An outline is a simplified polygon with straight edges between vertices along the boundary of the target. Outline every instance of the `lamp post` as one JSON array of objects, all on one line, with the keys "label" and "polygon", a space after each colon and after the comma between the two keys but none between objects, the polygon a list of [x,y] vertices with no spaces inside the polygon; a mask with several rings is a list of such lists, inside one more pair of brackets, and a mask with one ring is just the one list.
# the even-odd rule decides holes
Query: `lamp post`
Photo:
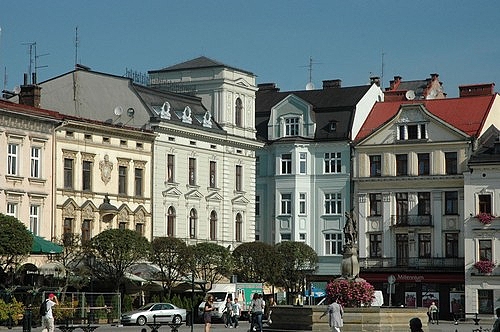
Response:
[{"label": "lamp post", "polygon": [[92,309],[94,305],[94,301],[93,278],[94,271],[93,271],[95,264],[95,256],[91,254],[87,258],[88,262],[87,262],[90,269],[89,283],[90,285],[90,297],[88,323],[90,324],[94,322],[94,314]]}]

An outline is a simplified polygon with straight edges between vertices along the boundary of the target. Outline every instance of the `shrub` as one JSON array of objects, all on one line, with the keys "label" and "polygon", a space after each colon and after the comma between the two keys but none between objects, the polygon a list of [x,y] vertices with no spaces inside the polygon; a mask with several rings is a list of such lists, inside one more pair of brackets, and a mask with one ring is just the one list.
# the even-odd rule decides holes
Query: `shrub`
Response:
[{"label": "shrub", "polygon": [[327,296],[330,298],[337,297],[340,304],[345,307],[351,307],[370,306],[374,296],[374,287],[369,283],[365,281],[360,281],[345,279],[336,279],[327,284],[326,290]]}]

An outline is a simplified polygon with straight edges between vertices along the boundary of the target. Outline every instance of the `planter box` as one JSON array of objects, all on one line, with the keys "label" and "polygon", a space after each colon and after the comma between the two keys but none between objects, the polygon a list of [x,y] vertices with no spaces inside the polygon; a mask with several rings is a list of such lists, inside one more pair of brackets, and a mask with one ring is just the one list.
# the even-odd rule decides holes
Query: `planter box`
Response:
[{"label": "planter box", "polygon": [[[343,332],[355,331],[358,332],[384,332],[388,331],[401,332],[409,332],[409,321],[411,318],[418,317],[422,320],[423,326],[427,326],[427,308],[375,307],[362,307],[360,308],[344,308],[344,325],[342,329]],[[328,315],[321,317],[328,307],[324,306],[277,306],[273,308],[272,319],[273,322],[271,327],[266,327],[266,330],[273,331],[302,331],[325,332],[331,332],[328,322]]]}]

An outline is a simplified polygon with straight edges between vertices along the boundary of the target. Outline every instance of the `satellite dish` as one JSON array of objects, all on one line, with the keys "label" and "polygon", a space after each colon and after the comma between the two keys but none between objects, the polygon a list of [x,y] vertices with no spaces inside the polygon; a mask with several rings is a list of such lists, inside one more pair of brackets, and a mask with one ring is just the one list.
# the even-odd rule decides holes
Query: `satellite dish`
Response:
[{"label": "satellite dish", "polygon": [[19,94],[20,94],[21,90],[22,89],[18,86],[15,86],[13,91],[15,95],[16,93],[16,95]]},{"label": "satellite dish", "polygon": [[311,82],[310,82],[306,84],[306,90],[314,90],[314,84]]},{"label": "satellite dish", "polygon": [[414,100],[415,98],[415,92],[412,90],[408,90],[405,95],[407,100]]},{"label": "satellite dish", "polygon": [[135,112],[136,111],[132,108],[128,108],[127,113],[127,114],[129,117],[133,117]]},{"label": "satellite dish", "polygon": [[118,106],[114,108],[114,114],[117,116],[121,116],[123,113],[123,108],[120,106]]}]

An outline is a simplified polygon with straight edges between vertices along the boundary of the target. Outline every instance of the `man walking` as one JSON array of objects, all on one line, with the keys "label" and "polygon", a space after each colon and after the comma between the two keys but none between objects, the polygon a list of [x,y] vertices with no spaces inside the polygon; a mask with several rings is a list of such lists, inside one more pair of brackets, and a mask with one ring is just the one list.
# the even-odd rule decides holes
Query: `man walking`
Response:
[{"label": "man walking", "polygon": [[343,325],[343,309],[341,305],[337,301],[337,297],[334,297],[331,302],[331,303],[321,317],[328,313],[329,321],[329,325],[333,332],[341,332],[341,329],[340,329]]},{"label": "man walking", "polygon": [[54,332],[54,318],[52,309],[54,306],[59,304],[58,301],[57,297],[52,293],[50,293],[45,301],[46,311],[44,315],[42,315],[42,332]]}]

